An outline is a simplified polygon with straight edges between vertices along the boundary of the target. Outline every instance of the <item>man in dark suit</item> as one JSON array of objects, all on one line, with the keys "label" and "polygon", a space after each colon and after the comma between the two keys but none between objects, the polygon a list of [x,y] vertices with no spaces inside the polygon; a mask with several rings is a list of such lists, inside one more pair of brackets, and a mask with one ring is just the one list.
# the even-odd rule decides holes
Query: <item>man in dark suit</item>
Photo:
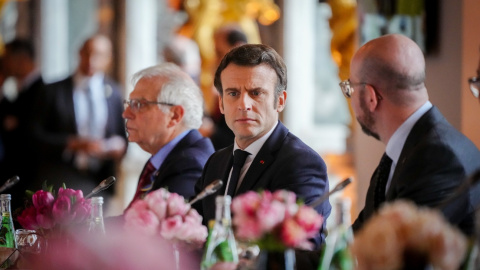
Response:
[{"label": "man in dark suit", "polygon": [[130,100],[125,101],[126,106],[123,116],[126,120],[126,125],[129,141],[137,143],[141,148],[152,155],[143,170],[132,203],[141,198],[149,191],[164,188],[188,198],[194,195],[194,187],[195,183],[201,175],[204,166],[208,158],[214,151],[211,141],[200,134],[197,130],[202,123],[203,109],[203,99],[201,91],[191,78],[177,66],[171,63],[164,64],[150,67],[136,73],[133,77],[135,84],[134,90],[130,95]]},{"label": "man in dark suit", "polygon": [[[326,165],[319,155],[290,132],[279,120],[279,113],[285,108],[287,79],[285,62],[271,47],[258,44],[253,45],[247,44],[234,49],[225,56],[216,71],[214,84],[219,94],[219,104],[221,112],[225,115],[226,122],[235,135],[234,144],[218,151],[213,154],[205,166],[202,176],[196,184],[195,189],[197,193],[216,179],[223,179],[224,187],[213,195],[193,205],[203,217],[204,223],[214,218],[215,204],[215,196],[227,194],[234,196],[250,191],[268,190],[272,191],[283,189],[292,191],[307,204],[311,202],[328,192],[328,185]],[[237,184],[231,177],[234,150],[238,153],[238,149],[248,152],[246,160],[240,171]],[[316,209],[326,220],[330,213],[331,207],[328,200],[319,205]],[[321,230],[314,240],[317,247],[322,243],[324,237],[325,221]]]},{"label": "man in dark suit", "polygon": [[342,90],[347,97],[351,97],[352,108],[364,132],[386,144],[386,151],[371,180],[367,194],[365,206],[352,226],[355,231],[361,229],[364,223],[386,202],[390,202],[400,199],[410,200],[419,205],[439,208],[450,222],[456,225],[467,235],[474,232],[474,208],[480,201],[480,186],[454,196],[456,190],[480,164],[480,152],[473,143],[449,124],[436,107],[429,102],[427,90],[424,83],[425,75],[425,61],[420,48],[411,40],[405,36],[393,34],[381,37],[367,43],[359,49],[352,59],[350,79],[341,83]]},{"label": "man in dark suit", "polygon": [[[116,166],[125,153],[126,149],[126,137],[124,120],[121,115],[123,111],[122,96],[119,86],[105,75],[111,60],[112,45],[109,39],[102,35],[96,35],[85,41],[79,52],[80,59],[77,71],[71,76],[63,80],[47,85],[42,92],[35,107],[36,119],[33,128],[42,158],[40,165],[38,186],[46,179],[48,184],[54,184],[56,189],[64,182],[68,188],[82,189],[84,193],[88,193],[105,178],[116,174]],[[113,193],[113,188],[100,193],[101,196],[108,197]]]},{"label": "man in dark suit", "polygon": [[19,175],[21,182],[6,192],[12,194],[12,211],[17,208],[23,206],[23,199],[26,189],[32,188],[32,183],[36,175],[36,167],[38,163],[37,156],[33,143],[33,139],[30,131],[30,127],[33,116],[32,111],[36,96],[44,84],[43,80],[35,62],[35,51],[30,41],[23,39],[15,39],[5,45],[5,53],[3,57],[3,70],[6,76],[10,76],[15,79],[17,86],[17,95],[13,100],[6,97],[0,101],[0,137],[2,137],[5,152],[4,161],[0,163],[0,174],[1,176],[0,183],[15,175]]}]

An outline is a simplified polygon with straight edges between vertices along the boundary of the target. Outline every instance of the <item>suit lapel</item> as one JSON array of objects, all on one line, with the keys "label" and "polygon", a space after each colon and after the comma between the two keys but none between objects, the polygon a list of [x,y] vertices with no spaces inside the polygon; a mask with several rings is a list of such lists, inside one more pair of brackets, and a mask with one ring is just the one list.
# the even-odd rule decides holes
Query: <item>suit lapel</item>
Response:
[{"label": "suit lapel", "polygon": [[247,172],[240,186],[237,191],[237,194],[242,194],[249,190],[254,190],[255,185],[256,185],[264,171],[275,161],[276,153],[283,142],[285,138],[288,133],[288,129],[279,121],[277,126],[271,135],[267,140],[258,153],[254,159]]},{"label": "suit lapel", "polygon": [[160,166],[160,168],[154,173],[155,181],[153,184],[152,189],[158,189],[158,187],[162,186],[161,181],[163,180],[157,177],[160,175],[164,175],[164,172],[169,164],[171,163],[173,158],[178,154],[185,148],[192,144],[199,139],[202,138],[200,134],[197,130],[192,130],[183,138],[182,138],[167,156],[163,162]]}]

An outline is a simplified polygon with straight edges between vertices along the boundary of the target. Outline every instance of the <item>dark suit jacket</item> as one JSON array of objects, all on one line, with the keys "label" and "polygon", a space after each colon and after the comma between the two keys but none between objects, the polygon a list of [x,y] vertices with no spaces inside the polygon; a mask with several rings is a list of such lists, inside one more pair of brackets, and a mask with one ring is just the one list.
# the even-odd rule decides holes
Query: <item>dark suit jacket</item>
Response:
[{"label": "dark suit jacket", "polygon": [[[480,166],[480,152],[472,142],[450,125],[437,108],[433,107],[419,119],[410,132],[401,153],[392,178],[390,187],[386,195],[386,201],[390,202],[400,199],[407,199],[424,206],[435,207],[452,195],[457,188]],[[474,206],[480,202],[480,187],[478,186],[463,194],[444,207],[440,207],[448,220],[459,227],[464,233],[471,234],[474,229]],[[374,207],[374,185],[370,183],[364,208],[352,227],[356,231],[377,211]]]},{"label": "dark suit jacket", "polygon": [[[0,162],[0,183],[15,175],[20,176],[20,182],[7,191],[12,195],[11,205],[12,211],[19,207],[23,206],[23,199],[26,189],[31,189],[33,180],[36,176],[36,172],[38,163],[37,153],[30,128],[33,118],[33,109],[37,95],[44,86],[43,78],[39,76],[27,87],[22,89],[15,100],[11,101],[4,99],[0,102],[0,137],[2,137],[5,151],[5,159]],[[6,123],[13,120],[17,123],[13,128],[7,128]]]},{"label": "dark suit jacket", "polygon": [[196,130],[191,130],[173,149],[166,158],[160,167],[155,173],[155,182],[153,183],[152,190],[156,190],[160,188],[166,188],[171,192],[177,193],[183,196],[187,199],[194,195],[194,188],[196,181],[200,178],[204,166],[208,159],[214,151],[214,149],[210,139],[204,137]]},{"label": "dark suit jacket", "polygon": [[[115,161],[110,159],[102,160],[99,169],[94,171],[80,171],[75,168],[73,155],[69,156],[65,154],[68,137],[78,135],[74,108],[73,93],[74,85],[72,76],[63,80],[45,86],[41,94],[35,107],[36,115],[36,120],[33,126],[33,131],[40,150],[42,151],[42,163],[38,183],[48,180],[48,183],[59,185],[64,182],[69,188],[81,189],[85,192],[89,193],[100,181],[112,175],[116,175]],[[108,114],[105,138],[109,138],[115,135],[121,136],[126,140],[125,124],[122,115],[123,110],[122,95],[118,85],[106,77],[104,83],[105,95],[107,103]],[[111,194],[113,189],[108,189],[106,195]]]},{"label": "dark suit jacket", "polygon": [[[254,159],[235,195],[245,193],[251,190],[255,191],[266,190],[273,191],[283,189],[292,191],[307,204],[308,204],[329,191],[326,166],[322,158],[313,150],[292,134],[288,130],[280,121],[277,126]],[[233,159],[233,145],[213,153],[205,166],[202,176],[194,187],[197,194],[215,179],[222,179],[226,186]],[[193,205],[203,217],[204,224],[215,217],[215,196],[222,195],[219,190],[216,193]],[[325,236],[324,232],[326,221],[332,209],[328,200],[315,209],[325,218],[321,234],[314,240],[317,247],[321,244]]]}]

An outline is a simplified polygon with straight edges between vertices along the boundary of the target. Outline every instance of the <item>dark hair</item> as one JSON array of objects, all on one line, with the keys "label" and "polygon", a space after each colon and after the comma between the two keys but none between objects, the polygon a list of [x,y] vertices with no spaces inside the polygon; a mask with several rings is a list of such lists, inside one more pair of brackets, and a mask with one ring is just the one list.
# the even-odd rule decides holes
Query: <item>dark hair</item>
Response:
[{"label": "dark hair", "polygon": [[243,44],[247,43],[247,38],[245,34],[241,31],[236,29],[232,29],[227,33],[226,38],[227,43],[231,46],[235,46],[239,43]]},{"label": "dark hair", "polygon": [[223,90],[220,76],[223,70],[231,63],[240,66],[249,66],[251,67],[263,64],[270,66],[277,74],[277,83],[275,91],[275,99],[276,101],[282,91],[287,89],[287,70],[284,61],[273,48],[262,44],[245,44],[233,49],[224,56],[215,73],[214,85],[222,98],[223,96]]},{"label": "dark hair", "polygon": [[14,39],[14,40],[10,42],[5,45],[5,49],[8,50],[9,53],[14,54],[19,54],[23,53],[27,55],[30,59],[35,59],[35,53],[34,48],[32,44],[29,40],[23,39]]}]

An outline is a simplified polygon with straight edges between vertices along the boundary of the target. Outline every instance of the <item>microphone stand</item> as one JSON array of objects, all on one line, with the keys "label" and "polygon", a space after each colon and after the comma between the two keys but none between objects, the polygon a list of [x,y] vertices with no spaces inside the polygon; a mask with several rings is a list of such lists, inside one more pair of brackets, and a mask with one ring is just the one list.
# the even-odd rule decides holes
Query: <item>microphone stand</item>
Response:
[{"label": "microphone stand", "polygon": [[352,182],[352,179],[349,177],[344,180],[336,185],[332,190],[328,193],[323,194],[321,197],[312,202],[309,206],[313,208],[317,207],[319,205],[329,198],[332,194],[342,190]]},{"label": "microphone stand", "polygon": [[117,179],[113,176],[111,176],[105,179],[96,187],[87,195],[83,198],[87,199],[104,190],[110,187],[116,180]]},{"label": "microphone stand", "polygon": [[8,189],[19,182],[19,180],[20,180],[18,176],[14,176],[10,178],[0,187],[0,193],[1,193]]},{"label": "microphone stand", "polygon": [[198,201],[214,193],[220,189],[223,185],[223,181],[219,179],[216,180],[204,188],[193,200],[188,203],[191,205],[192,205]]}]

